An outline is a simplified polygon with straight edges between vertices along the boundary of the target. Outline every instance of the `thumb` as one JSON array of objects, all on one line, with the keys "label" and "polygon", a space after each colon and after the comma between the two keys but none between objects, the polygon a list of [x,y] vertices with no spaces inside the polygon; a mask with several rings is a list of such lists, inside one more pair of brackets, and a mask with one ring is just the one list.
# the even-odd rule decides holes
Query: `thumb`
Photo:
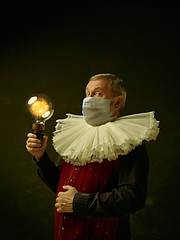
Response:
[{"label": "thumb", "polygon": [[44,148],[45,149],[47,145],[48,136],[46,135],[44,135],[43,138],[43,144],[42,148]]},{"label": "thumb", "polygon": [[72,187],[69,185],[65,185],[67,186],[63,186],[63,189],[67,191],[71,189]]}]

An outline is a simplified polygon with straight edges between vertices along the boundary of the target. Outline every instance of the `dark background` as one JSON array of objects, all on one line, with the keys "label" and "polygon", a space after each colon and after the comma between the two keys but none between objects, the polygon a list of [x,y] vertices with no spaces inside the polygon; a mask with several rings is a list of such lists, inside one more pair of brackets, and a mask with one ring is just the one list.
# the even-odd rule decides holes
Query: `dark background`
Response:
[{"label": "dark background", "polygon": [[179,144],[179,22],[178,7],[172,2],[160,4],[144,1],[95,1],[80,2],[76,1],[52,2],[14,1],[6,0],[0,7],[0,142],[0,240],[19,239],[30,240],[53,239],[55,195],[43,184],[37,175],[35,166],[25,147],[26,135],[31,129],[32,120],[25,108],[26,101],[32,94],[41,92],[50,96],[54,102],[55,114],[46,124],[46,132],[49,137],[47,150],[53,161],[56,161],[57,155],[51,145],[51,141],[56,119],[66,117],[65,113],[81,114],[81,104],[84,97],[84,89],[90,77],[95,74],[105,72],[114,73],[125,81],[128,93],[126,106],[123,115],[154,110],[160,123],[161,130],[156,142],[147,143],[150,165],[149,187],[146,207],[138,213],[133,214],[131,218],[132,240],[173,239],[180,239],[179,228]]}]

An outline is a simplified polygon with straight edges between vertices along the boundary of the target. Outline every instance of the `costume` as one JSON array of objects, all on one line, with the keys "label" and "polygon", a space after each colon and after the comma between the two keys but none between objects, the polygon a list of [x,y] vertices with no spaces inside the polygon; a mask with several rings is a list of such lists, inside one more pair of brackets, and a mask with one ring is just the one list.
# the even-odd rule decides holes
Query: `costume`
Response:
[{"label": "costume", "polygon": [[[159,123],[154,119],[154,112],[134,116],[118,118],[114,122],[108,121],[107,123],[97,127],[93,127],[84,122],[83,118],[80,116],[69,115],[67,119],[59,120],[56,129],[55,135],[53,140],[55,149],[59,152],[63,159],[59,159],[57,166],[52,163],[46,152],[37,164],[39,166],[38,173],[45,183],[55,192],[63,191],[62,186],[69,184],[77,189],[73,202],[73,214],[63,214],[55,212],[55,239],[95,239],[122,239],[126,240],[130,239],[129,220],[130,214],[144,207],[146,199],[148,175],[149,170],[148,161],[144,140],[148,140],[155,139],[159,131],[158,126]],[[140,121],[139,118],[143,120],[138,128]],[[121,137],[117,136],[121,133]]]}]

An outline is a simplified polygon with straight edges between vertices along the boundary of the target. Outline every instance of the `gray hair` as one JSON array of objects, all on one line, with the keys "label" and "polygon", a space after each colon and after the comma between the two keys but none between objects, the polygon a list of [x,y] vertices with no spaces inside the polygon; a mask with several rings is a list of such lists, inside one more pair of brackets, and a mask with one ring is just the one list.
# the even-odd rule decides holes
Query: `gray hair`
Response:
[{"label": "gray hair", "polygon": [[123,80],[117,77],[116,75],[108,73],[104,73],[102,74],[98,74],[91,77],[89,81],[91,81],[96,80],[101,78],[105,78],[109,80],[109,87],[112,93],[113,97],[115,97],[121,95],[123,98],[122,104],[120,108],[121,112],[122,111],[125,105],[126,99],[126,95],[127,95],[125,87]]}]

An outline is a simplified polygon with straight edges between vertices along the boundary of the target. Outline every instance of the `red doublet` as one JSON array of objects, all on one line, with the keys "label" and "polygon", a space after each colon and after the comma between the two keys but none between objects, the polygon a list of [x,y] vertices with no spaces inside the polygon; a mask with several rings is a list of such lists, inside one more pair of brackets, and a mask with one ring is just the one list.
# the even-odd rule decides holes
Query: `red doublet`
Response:
[{"label": "red doublet", "polygon": [[[64,191],[62,186],[69,185],[76,188],[78,192],[85,193],[94,193],[98,192],[102,193],[106,192],[111,191],[114,186],[117,186],[117,182],[119,171],[120,160],[118,159],[114,161],[109,161],[106,159],[101,163],[94,162],[88,164],[84,166],[75,166],[69,163],[67,163],[63,160],[62,162],[61,173],[59,184],[57,192]],[[118,220],[117,218],[97,219],[91,219],[86,216],[82,215],[75,215],[71,213],[58,213],[55,209],[55,226],[54,239],[57,240],[97,240],[113,240],[117,239]]]}]

